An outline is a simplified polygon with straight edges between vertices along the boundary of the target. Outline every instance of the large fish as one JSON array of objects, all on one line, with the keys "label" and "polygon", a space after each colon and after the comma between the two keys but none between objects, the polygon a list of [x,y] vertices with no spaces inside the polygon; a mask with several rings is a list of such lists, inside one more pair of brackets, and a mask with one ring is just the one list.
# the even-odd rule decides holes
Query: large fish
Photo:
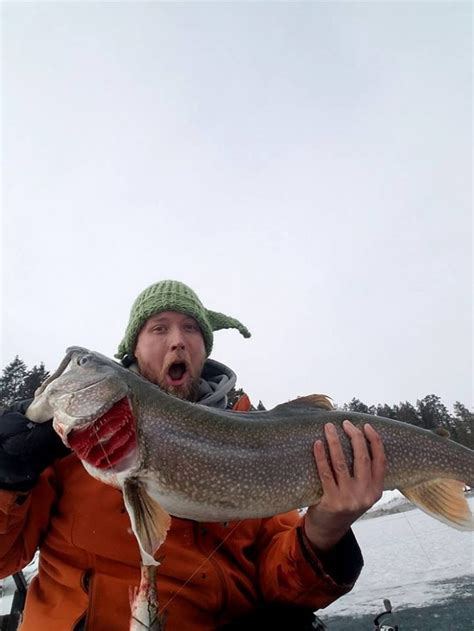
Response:
[{"label": "large fish", "polygon": [[[39,389],[26,415],[33,421],[41,422],[54,417],[54,426],[66,445],[71,435],[95,424],[99,433],[101,417],[115,406],[120,407],[122,418],[136,434],[136,449],[117,462],[107,462],[107,458],[97,458],[96,467],[82,461],[88,472],[97,479],[121,488],[145,568],[158,564],[152,556],[165,539],[171,515],[201,521],[220,521],[269,516],[318,503],[322,491],[313,456],[313,441],[324,438],[324,425],[330,421],[336,426],[347,460],[352,461],[351,443],[342,428],[343,419],[347,419],[360,428],[369,421],[383,439],[387,461],[385,489],[397,489],[428,514],[459,529],[474,530],[474,520],[464,496],[464,486],[474,486],[474,451],[432,432],[389,419],[361,413],[335,411],[326,396],[313,395],[282,404],[269,411],[244,413],[218,410],[181,400],[165,393],[157,386],[105,356],[79,347],[71,347],[57,371]],[[79,456],[98,446],[84,444]]]}]

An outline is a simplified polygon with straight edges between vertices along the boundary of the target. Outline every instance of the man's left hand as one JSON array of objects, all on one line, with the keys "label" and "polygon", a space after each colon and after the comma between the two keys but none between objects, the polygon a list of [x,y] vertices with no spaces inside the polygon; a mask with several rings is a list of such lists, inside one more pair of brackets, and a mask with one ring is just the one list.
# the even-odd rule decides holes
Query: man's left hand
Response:
[{"label": "man's left hand", "polygon": [[[305,518],[304,531],[310,542],[321,552],[329,551],[349,530],[352,524],[382,496],[386,466],[386,462],[383,444],[379,435],[370,424],[365,424],[363,431],[354,426],[350,421],[345,420],[342,427],[351,441],[353,452],[353,470],[352,473],[346,459],[335,427],[330,423],[325,426],[325,436],[327,440],[330,462],[327,457],[323,442],[319,440],[314,443],[314,455],[322,486],[323,494],[319,503],[308,508]],[[366,441],[370,443],[370,454]]]}]

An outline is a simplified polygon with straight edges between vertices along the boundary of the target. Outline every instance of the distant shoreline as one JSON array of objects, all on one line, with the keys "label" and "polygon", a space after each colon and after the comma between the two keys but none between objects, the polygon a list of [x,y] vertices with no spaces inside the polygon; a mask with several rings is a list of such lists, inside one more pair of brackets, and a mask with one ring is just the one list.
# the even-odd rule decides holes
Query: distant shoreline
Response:
[{"label": "distant shoreline", "polygon": [[416,506],[407,500],[403,499],[398,499],[393,501],[395,501],[397,505],[383,507],[383,506],[377,509],[366,512],[358,521],[380,517],[400,513],[406,512],[417,508]]},{"label": "distant shoreline", "polygon": [[[418,507],[404,498],[396,498],[387,503],[385,506],[366,512],[358,521],[389,515],[406,512],[418,508]],[[464,493],[466,498],[474,497],[474,488]]]}]

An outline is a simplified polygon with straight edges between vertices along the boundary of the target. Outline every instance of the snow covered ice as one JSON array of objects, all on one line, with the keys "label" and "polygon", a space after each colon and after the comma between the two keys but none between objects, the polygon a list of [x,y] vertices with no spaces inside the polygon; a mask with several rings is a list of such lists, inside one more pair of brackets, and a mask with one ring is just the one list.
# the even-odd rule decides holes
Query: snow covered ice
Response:
[{"label": "snow covered ice", "polygon": [[[384,598],[389,598],[397,610],[407,607],[419,607],[448,600],[456,588],[455,583],[439,585],[441,581],[474,575],[474,533],[458,531],[432,518],[416,508],[405,512],[361,520],[355,523],[353,528],[364,557],[364,567],[357,583],[351,592],[320,612],[325,618],[329,615],[335,616],[358,615],[376,612]],[[470,510],[474,510],[474,498],[469,498]]]}]

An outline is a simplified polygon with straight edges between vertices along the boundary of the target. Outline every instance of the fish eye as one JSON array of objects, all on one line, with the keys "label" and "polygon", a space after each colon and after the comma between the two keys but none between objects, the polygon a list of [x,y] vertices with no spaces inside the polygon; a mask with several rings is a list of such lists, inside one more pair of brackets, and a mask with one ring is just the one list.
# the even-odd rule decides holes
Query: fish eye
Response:
[{"label": "fish eye", "polygon": [[90,359],[90,355],[88,353],[87,355],[83,355],[78,358],[77,360],[77,364],[80,366],[82,366],[88,363]]}]

